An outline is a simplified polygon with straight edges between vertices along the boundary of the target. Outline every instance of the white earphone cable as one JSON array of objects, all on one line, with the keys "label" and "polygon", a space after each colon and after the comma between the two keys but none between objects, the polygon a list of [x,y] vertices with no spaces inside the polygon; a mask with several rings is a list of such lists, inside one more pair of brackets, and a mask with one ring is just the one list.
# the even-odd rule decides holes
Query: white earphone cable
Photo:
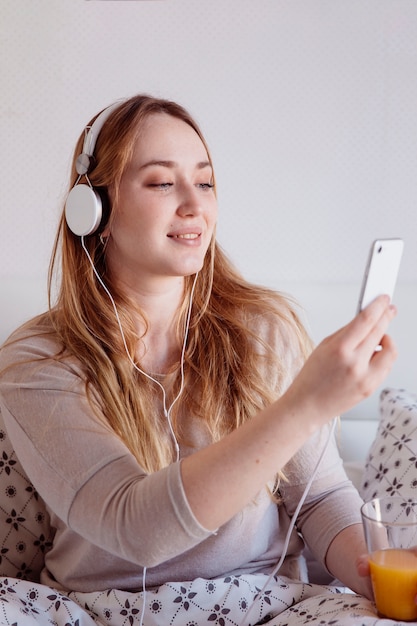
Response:
[{"label": "white earphone cable", "polygon": [[[130,362],[136,370],[159,386],[162,392],[163,408],[164,415],[166,418],[174,444],[176,452],[176,461],[178,462],[180,458],[180,448],[174,432],[171,420],[171,411],[183,392],[184,388],[184,367],[185,353],[189,331],[193,298],[198,275],[198,272],[196,273],[191,290],[186,320],[184,338],[181,352],[180,365],[180,372],[181,378],[180,389],[167,410],[166,401],[166,393],[162,384],[157,380],[137,366],[129,352],[120,317],[114,299],[106,285],[96,269],[92,259],[85,245],[84,236],[81,236],[81,241],[82,247],[88,259],[94,273],[98,281],[111,301],[121,336],[125,351]],[[144,566],[142,577],[142,608],[140,617],[139,626],[143,626],[143,621],[146,607],[145,603],[146,597],[146,576],[147,568]]]},{"label": "white earphone cable", "polygon": [[140,618],[139,626],[143,626],[143,622],[145,611],[146,588],[146,576],[147,568],[145,567],[143,568],[142,579],[142,589],[143,587],[142,594],[142,608]]},{"label": "white earphone cable", "polygon": [[[334,418],[331,425],[327,439],[316,465],[312,474],[307,484],[294,513],[287,531],[281,556],[277,564],[272,572],[268,577],[264,585],[256,597],[260,597],[270,583],[279,570],[286,556],[292,532],[294,528],[300,511],[315,478],[322,460],[327,450],[335,430],[337,422],[337,418]],[[254,601],[250,606],[240,626],[245,626],[252,611],[254,606]]]},{"label": "white earphone cable", "polygon": [[85,245],[84,236],[81,236],[81,244],[97,279],[111,301],[123,343],[127,356],[132,365],[136,370],[160,387],[162,392],[163,408],[164,416],[166,417],[176,451],[176,457],[178,462],[180,453],[178,443],[173,430],[171,419],[171,413],[174,406],[182,394],[184,387],[184,363],[185,353],[189,330],[194,292],[198,276],[198,272],[196,273],[191,290],[186,322],[184,337],[181,354],[180,365],[180,371],[181,379],[180,388],[176,396],[169,407],[166,406],[166,393],[163,385],[149,374],[141,369],[134,361],[129,352],[122,325],[115,301],[106,285],[96,269],[88,250]]}]

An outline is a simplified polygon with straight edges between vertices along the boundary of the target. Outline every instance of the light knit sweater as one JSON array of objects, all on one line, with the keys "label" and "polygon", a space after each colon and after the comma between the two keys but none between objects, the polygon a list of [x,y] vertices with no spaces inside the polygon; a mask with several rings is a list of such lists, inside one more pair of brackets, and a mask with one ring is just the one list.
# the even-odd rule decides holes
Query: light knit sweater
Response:
[{"label": "light knit sweater", "polygon": [[[146,587],[156,587],[166,582],[271,571],[281,555],[289,520],[315,467],[328,435],[327,426],[306,443],[284,469],[289,481],[280,483],[283,504],[275,505],[266,489],[261,490],[257,498],[214,533],[208,531],[199,524],[189,506],[182,483],[179,462],[148,476],[126,447],[107,425],[95,415],[86,397],[83,370],[76,358],[38,360],[54,355],[60,347],[51,336],[35,336],[28,329],[15,332],[14,341],[0,351],[0,405],[9,434],[22,465],[46,504],[56,531],[52,549],[47,553],[42,582],[63,590],[97,591],[111,588],[141,590],[143,566],[147,568]],[[297,527],[315,556],[323,563],[331,540],[344,528],[360,521],[360,498],[345,475],[335,443],[332,439],[298,518]],[[261,334],[277,346],[277,353],[288,361],[283,369],[288,372],[287,385],[301,365],[300,356],[291,353],[291,337],[278,328],[271,328],[263,321]],[[183,416],[191,439],[190,447],[181,449],[182,457],[209,443],[198,420]],[[304,544],[298,533],[293,531],[286,559],[280,573],[296,577],[296,564]]]}]

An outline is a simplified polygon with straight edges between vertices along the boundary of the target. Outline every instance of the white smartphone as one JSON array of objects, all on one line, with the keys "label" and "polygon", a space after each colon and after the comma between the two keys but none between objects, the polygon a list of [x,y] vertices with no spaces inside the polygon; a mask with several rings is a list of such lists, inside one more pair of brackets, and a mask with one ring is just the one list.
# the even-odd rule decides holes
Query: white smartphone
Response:
[{"label": "white smartphone", "polygon": [[359,299],[357,312],[361,311],[366,306],[379,295],[388,294],[392,300],[403,251],[404,243],[402,239],[398,238],[380,239],[374,241],[371,247],[366,267]]}]

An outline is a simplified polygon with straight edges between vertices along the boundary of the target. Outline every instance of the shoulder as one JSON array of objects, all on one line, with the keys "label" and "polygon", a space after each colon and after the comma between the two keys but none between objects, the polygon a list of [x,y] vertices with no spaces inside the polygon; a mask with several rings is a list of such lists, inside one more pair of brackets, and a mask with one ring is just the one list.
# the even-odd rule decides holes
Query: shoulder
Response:
[{"label": "shoulder", "polygon": [[80,364],[76,358],[66,355],[62,344],[57,337],[53,327],[49,313],[44,313],[29,321],[13,332],[0,348],[0,380],[7,378],[21,379],[29,375],[34,376],[36,372],[57,369],[61,370],[60,376],[64,375],[64,371],[80,374]]},{"label": "shoulder", "polygon": [[265,373],[276,377],[276,385],[282,392],[290,383],[301,368],[311,352],[313,348],[312,342],[301,319],[300,308],[296,302],[291,297],[281,293],[266,290],[259,303],[249,306],[246,311],[247,325],[256,345],[256,351],[262,355]]},{"label": "shoulder", "polygon": [[287,294],[265,290],[264,295],[258,304],[249,306],[246,312],[248,323],[252,331],[269,346],[277,352],[292,350],[307,357],[312,348],[312,342],[301,319],[301,308],[297,302]]},{"label": "shoulder", "polygon": [[12,333],[0,348],[0,363],[3,367],[6,364],[11,364],[16,360],[20,360],[31,355],[33,358],[49,356],[60,351],[61,347],[54,335],[53,329],[49,319],[49,315],[45,313],[38,316],[32,319],[21,326]]},{"label": "shoulder", "polygon": [[47,427],[52,416],[63,416],[88,415],[90,406],[94,405],[94,410],[100,410],[94,387],[88,394],[86,377],[82,363],[74,356],[66,352],[58,339],[47,315],[38,317],[16,330],[8,339],[0,350],[0,401],[1,409],[18,421],[27,430],[33,429],[33,437],[37,436],[36,429]]}]

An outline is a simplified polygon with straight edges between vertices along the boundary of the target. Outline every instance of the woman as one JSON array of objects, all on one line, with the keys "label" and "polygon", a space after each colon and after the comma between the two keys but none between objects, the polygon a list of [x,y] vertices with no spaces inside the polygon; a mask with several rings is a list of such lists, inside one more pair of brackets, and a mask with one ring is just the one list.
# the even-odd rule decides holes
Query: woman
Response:
[{"label": "woman", "polygon": [[[15,333],[1,350],[1,408],[18,457],[49,509],[55,534],[41,582],[68,595],[85,610],[76,615],[80,624],[191,624],[298,623],[307,601],[321,624],[339,596],[299,581],[298,564],[303,544],[297,531],[290,532],[288,549],[284,546],[286,532],[309,479],[315,475],[295,523],[312,550],[334,576],[354,590],[370,598],[369,578],[357,574],[356,559],[366,551],[359,518],[360,498],[346,478],[329,427],[332,418],[370,394],[384,379],[396,357],[394,344],[385,333],[396,310],[381,296],[347,325],[313,350],[291,302],[281,295],[247,283],[237,273],[215,241],[217,206],[212,162],[202,134],[188,113],[175,103],[139,95],[110,108],[87,139],[94,145],[85,158],[85,132],[75,150],[71,188],[82,182],[100,192],[99,213],[87,234],[73,226],[71,202],[62,217],[51,263],[50,286],[61,254],[61,281],[56,304]],[[375,623],[372,604],[354,597],[363,623]],[[284,552],[279,578],[267,579]],[[334,607],[340,621],[350,612]],[[39,599],[38,616],[46,610]],[[325,597],[327,610],[319,613]]]}]

